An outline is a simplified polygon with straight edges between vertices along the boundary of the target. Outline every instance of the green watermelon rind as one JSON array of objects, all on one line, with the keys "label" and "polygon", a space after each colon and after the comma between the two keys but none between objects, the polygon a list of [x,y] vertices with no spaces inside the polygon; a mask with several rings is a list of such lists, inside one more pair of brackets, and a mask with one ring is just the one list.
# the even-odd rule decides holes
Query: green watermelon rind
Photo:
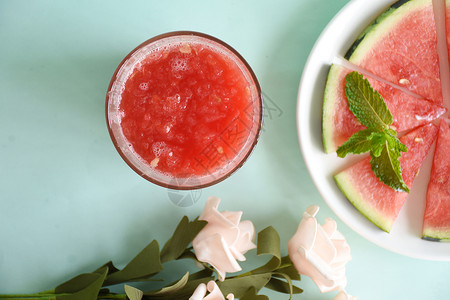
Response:
[{"label": "green watermelon rind", "polygon": [[345,58],[354,63],[358,64],[359,61],[364,58],[367,54],[374,46],[378,42],[382,36],[391,31],[392,28],[396,26],[396,24],[402,20],[406,14],[412,11],[417,10],[424,6],[430,5],[431,0],[410,0],[406,1],[402,0],[395,3],[371,23],[361,34],[356,40],[345,55]]},{"label": "green watermelon rind", "polygon": [[450,231],[443,231],[431,229],[424,229],[422,235],[422,239],[431,241],[444,242],[450,242]]},{"label": "green watermelon rind", "polygon": [[394,221],[387,218],[382,214],[379,213],[369,205],[367,203],[361,196],[355,188],[355,186],[352,180],[348,175],[346,171],[343,171],[334,176],[334,180],[335,180],[339,188],[346,197],[360,213],[368,219],[368,220],[381,229],[386,232],[389,233],[393,225]]},{"label": "green watermelon rind", "polygon": [[347,59],[349,59],[355,51],[357,47],[361,44],[366,36],[388,17],[398,8],[406,3],[410,1],[411,0],[401,0],[396,2],[387,9],[373,21],[372,21],[358,37],[352,45],[347,52],[344,57]]},{"label": "green watermelon rind", "polygon": [[333,139],[334,133],[334,125],[333,118],[334,108],[336,104],[336,99],[339,98],[336,92],[337,88],[339,74],[341,69],[337,66],[333,64],[330,68],[328,75],[323,99],[322,118],[322,135],[324,151],[328,154],[337,150],[337,146]]}]

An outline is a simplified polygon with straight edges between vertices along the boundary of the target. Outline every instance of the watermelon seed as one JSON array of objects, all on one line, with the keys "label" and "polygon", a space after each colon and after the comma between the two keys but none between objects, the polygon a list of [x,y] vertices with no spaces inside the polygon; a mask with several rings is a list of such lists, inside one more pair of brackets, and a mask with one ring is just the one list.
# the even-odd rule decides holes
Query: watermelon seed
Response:
[{"label": "watermelon seed", "polygon": [[411,84],[409,83],[411,82],[407,79],[403,78],[399,80],[399,83],[403,85]]},{"label": "watermelon seed", "polygon": [[158,158],[160,157],[157,157],[151,161],[150,165],[153,169],[154,168],[158,165],[160,159]]}]

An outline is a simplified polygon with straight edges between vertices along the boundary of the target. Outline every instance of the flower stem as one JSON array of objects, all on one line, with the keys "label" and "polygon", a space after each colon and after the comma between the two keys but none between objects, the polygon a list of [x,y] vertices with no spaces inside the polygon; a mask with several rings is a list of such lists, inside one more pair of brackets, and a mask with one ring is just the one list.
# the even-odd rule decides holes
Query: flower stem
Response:
[{"label": "flower stem", "polygon": [[103,295],[99,296],[99,299],[127,299],[127,298],[126,294],[106,294],[108,295]]},{"label": "flower stem", "polygon": [[34,294],[10,294],[0,295],[0,299],[36,299],[47,300],[56,299],[57,294],[50,294],[36,293]]}]

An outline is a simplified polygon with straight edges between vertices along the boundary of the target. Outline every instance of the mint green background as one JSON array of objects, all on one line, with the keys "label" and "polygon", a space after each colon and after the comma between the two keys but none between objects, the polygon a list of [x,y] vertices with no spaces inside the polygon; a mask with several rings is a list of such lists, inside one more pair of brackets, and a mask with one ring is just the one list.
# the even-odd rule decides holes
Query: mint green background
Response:
[{"label": "mint green background", "polygon": [[[91,271],[110,259],[121,267],[154,238],[164,243],[183,214],[193,218],[200,213],[208,196],[216,195],[222,198],[221,208],[225,210],[244,210],[244,219],[252,219],[258,231],[272,224],[281,234],[283,255],[287,253],[287,242],[295,231],[303,211],[311,204],[320,205],[319,221],[328,217],[337,218],[320,196],[308,175],[298,144],[295,115],[297,89],[302,70],[312,46],[327,23],[348,1],[341,0],[237,1],[0,1],[0,293],[25,293],[49,289],[79,273]],[[173,30],[194,30],[213,35],[229,43],[243,55],[253,68],[270,103],[260,141],[247,163],[229,179],[213,187],[193,193],[181,193],[174,196],[201,196],[197,203],[185,208],[174,205],[170,200],[173,194],[142,179],[123,162],[112,145],[106,127],[104,112],[105,93],[112,74],[123,57],[138,44],[155,35]],[[418,260],[390,252],[370,243],[337,219],[339,229],[347,238],[352,250],[353,259],[347,266],[348,292],[363,299],[449,299],[450,263]],[[299,284],[306,292],[293,299],[333,299],[334,293],[320,294],[310,279],[304,277]],[[170,264],[165,276],[172,279],[182,276],[189,265],[178,267]],[[286,296],[263,290],[272,299],[287,299]],[[251,258],[243,267],[249,267],[258,262]]]}]

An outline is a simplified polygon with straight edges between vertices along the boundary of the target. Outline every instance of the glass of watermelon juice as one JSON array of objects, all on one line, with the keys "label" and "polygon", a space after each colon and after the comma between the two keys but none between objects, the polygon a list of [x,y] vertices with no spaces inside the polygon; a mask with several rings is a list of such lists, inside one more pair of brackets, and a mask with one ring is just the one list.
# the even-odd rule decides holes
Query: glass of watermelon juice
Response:
[{"label": "glass of watermelon juice", "polygon": [[126,56],[117,68],[111,80],[106,97],[106,116],[109,132],[116,149],[127,164],[142,177],[161,186],[174,189],[196,189],[212,185],[221,181],[229,176],[243,164],[256,144],[262,127],[263,103],[260,86],[255,75],[248,64],[239,53],[225,43],[213,37],[198,32],[171,32],[154,37],[141,44]]}]

